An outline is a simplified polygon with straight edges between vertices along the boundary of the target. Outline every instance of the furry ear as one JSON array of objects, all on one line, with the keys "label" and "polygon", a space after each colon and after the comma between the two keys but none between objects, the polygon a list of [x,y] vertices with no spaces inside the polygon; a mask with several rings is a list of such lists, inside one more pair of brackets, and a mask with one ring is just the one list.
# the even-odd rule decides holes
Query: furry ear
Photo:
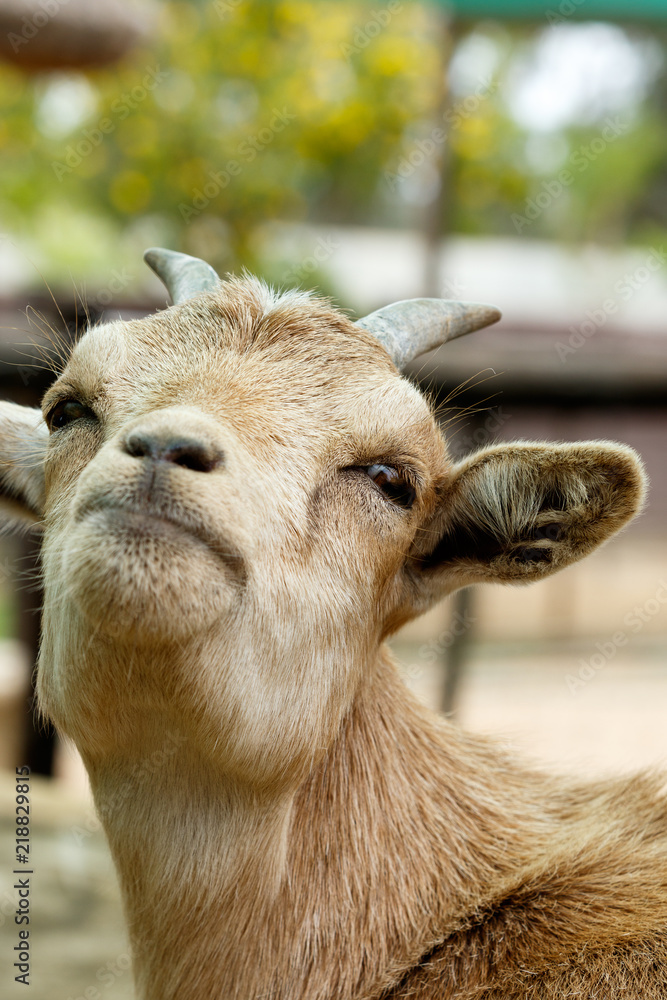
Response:
[{"label": "furry ear", "polygon": [[443,488],[438,510],[411,562],[410,573],[422,596],[422,608],[459,587],[478,582],[527,583],[542,578],[578,560],[623,527],[641,509],[646,480],[638,457],[630,448],[605,441],[556,445],[520,442],[516,444],[493,446],[468,458],[454,468],[451,481]]},{"label": "furry ear", "polygon": [[33,525],[41,519],[44,505],[44,460],[48,438],[48,432],[40,410],[2,401],[0,405],[0,524],[14,526],[18,524]]}]

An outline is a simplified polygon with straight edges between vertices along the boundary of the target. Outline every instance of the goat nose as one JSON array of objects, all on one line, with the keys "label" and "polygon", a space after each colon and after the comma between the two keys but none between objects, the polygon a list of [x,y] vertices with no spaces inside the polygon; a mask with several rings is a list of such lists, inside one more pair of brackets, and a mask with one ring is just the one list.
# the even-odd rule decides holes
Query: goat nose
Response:
[{"label": "goat nose", "polygon": [[146,458],[156,462],[169,462],[197,472],[209,472],[221,465],[224,459],[224,453],[216,447],[185,435],[162,436],[139,430],[131,431],[124,441],[124,449],[131,457]]}]

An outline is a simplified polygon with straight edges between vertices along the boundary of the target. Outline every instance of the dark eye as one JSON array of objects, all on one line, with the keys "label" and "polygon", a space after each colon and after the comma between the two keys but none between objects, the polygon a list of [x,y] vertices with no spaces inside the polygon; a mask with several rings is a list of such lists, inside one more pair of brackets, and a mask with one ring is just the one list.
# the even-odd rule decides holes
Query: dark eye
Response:
[{"label": "dark eye", "polygon": [[59,429],[77,420],[93,416],[92,410],[75,399],[67,399],[59,402],[50,410],[46,417],[46,421],[51,431]]},{"label": "dark eye", "polygon": [[367,474],[388,500],[401,507],[408,509],[414,504],[416,493],[412,484],[406,476],[394,467],[379,464],[366,467]]}]

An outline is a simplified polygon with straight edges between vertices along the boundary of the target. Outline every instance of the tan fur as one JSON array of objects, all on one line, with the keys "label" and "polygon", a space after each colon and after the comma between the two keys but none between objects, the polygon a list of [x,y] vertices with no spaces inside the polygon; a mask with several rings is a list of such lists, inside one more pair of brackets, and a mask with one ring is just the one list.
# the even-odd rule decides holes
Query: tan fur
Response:
[{"label": "tan fur", "polygon": [[[568,445],[524,443],[492,447],[454,466],[425,400],[398,373],[374,338],[325,304],[304,296],[277,297],[255,281],[235,282],[143,321],[93,328],[43,402],[46,415],[59,399],[75,397],[96,415],[53,432],[45,459],[26,485],[16,436],[34,417],[0,408],[4,488],[33,504],[43,492],[45,607],[39,685],[42,708],[81,750],[121,880],[140,1000],[404,1000],[587,997],[659,998],[665,995],[667,896],[667,816],[658,781],[645,776],[589,786],[540,773],[492,742],[466,735],[415,703],[400,681],[382,639],[445,594],[475,581],[528,583],[578,559],[625,524],[640,509],[644,476],[631,450],[604,442]],[[138,431],[159,443],[187,437],[222,459],[210,471],[136,458],[127,443]],[[418,493],[410,510],[388,501],[363,470],[377,462],[402,469]]]}]

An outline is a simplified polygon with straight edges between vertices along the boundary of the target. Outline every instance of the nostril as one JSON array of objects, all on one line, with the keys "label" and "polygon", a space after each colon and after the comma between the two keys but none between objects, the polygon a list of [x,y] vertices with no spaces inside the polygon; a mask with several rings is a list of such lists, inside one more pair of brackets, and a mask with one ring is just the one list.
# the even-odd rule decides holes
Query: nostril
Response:
[{"label": "nostril", "polygon": [[216,447],[198,440],[183,437],[173,438],[163,438],[140,431],[134,431],[127,436],[124,443],[124,449],[131,457],[148,458],[154,461],[165,461],[198,472],[209,472],[221,465],[224,459],[224,453]]},{"label": "nostril", "polygon": [[162,454],[158,457],[162,460],[168,461],[193,471],[202,472],[209,472],[221,464],[223,456],[218,450],[200,443],[188,441],[178,441],[170,444],[164,448]]},{"label": "nostril", "polygon": [[158,446],[157,440],[148,435],[138,431],[134,431],[125,438],[124,445],[125,450],[131,457],[146,457],[157,458],[156,450]]}]

